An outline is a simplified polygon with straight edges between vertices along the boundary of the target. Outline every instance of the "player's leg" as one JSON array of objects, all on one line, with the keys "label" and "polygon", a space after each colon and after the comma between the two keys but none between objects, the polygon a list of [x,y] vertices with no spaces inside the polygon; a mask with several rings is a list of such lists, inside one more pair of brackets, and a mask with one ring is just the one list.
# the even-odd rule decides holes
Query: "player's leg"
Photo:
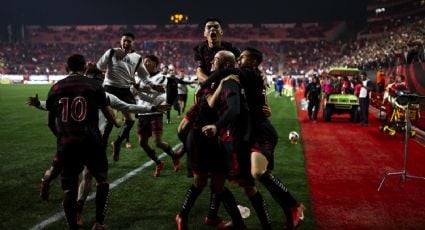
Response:
[{"label": "player's leg", "polygon": [[77,223],[79,226],[83,226],[83,223],[82,214],[85,202],[91,190],[91,187],[92,177],[90,173],[87,168],[88,167],[84,167],[83,171],[81,174],[81,179],[78,190],[77,205]]},{"label": "player's leg", "polygon": [[280,205],[284,212],[286,216],[287,220],[287,227],[290,229],[299,224],[303,217],[304,206],[296,201],[285,185],[267,169],[268,161],[266,157],[262,154],[258,152],[253,152],[251,155],[251,162],[252,166],[251,170],[252,176],[260,181],[266,188],[270,193],[276,202]]},{"label": "player's leg", "polygon": [[239,210],[237,206],[237,203],[231,191],[227,189],[224,185],[225,184],[226,176],[224,173],[214,173],[211,178],[211,191],[217,194],[219,198],[222,202],[224,207],[231,218],[233,222],[227,223],[222,222],[218,227],[220,229],[225,229],[231,226],[232,228],[237,229],[247,229],[242,218]]},{"label": "player's leg", "polygon": [[53,159],[52,164],[50,168],[46,170],[41,180],[40,189],[40,196],[42,200],[48,200],[49,196],[50,182],[59,176],[62,170],[62,165],[57,155]]},{"label": "player's leg", "polygon": [[176,222],[178,230],[183,230],[188,229],[188,218],[190,210],[191,210],[195,203],[198,197],[201,193],[207,183],[208,177],[207,173],[195,173],[194,177],[194,181],[190,188],[187,191],[184,198],[181,210],[180,211],[176,216]]},{"label": "player's leg", "polygon": [[259,219],[262,226],[262,229],[267,230],[273,229],[271,227],[271,219],[269,214],[267,205],[265,201],[260,193],[255,186],[244,186],[244,190],[250,201]]},{"label": "player's leg", "polygon": [[123,116],[125,120],[123,125],[116,139],[113,143],[114,149],[114,155],[119,155],[120,149],[120,148],[122,141],[128,137],[129,137],[130,133],[131,130],[135,122],[135,115],[136,114],[132,113],[123,112]]},{"label": "player's leg", "polygon": [[102,147],[96,148],[96,145],[92,151],[92,155],[87,161],[87,168],[90,173],[95,177],[96,181],[96,195],[95,199],[96,209],[96,221],[92,229],[106,229],[104,225],[105,216],[106,216],[108,196],[109,194],[109,184],[107,181],[108,167],[108,163],[105,151]]},{"label": "player's leg", "polygon": [[77,205],[76,205],[78,190],[78,178],[79,174],[84,166],[74,163],[76,162],[64,162],[64,169],[62,175],[61,183],[64,194],[62,203],[65,214],[66,220],[70,229],[78,229],[77,220],[77,209],[76,211]]},{"label": "player's leg", "polygon": [[149,139],[152,135],[152,123],[154,119],[150,116],[140,116],[137,131],[138,136],[139,144],[144,150],[147,155],[155,162],[156,166],[153,175],[156,177],[160,176],[160,171],[164,168],[165,164],[165,163],[158,158],[155,151],[149,144]]},{"label": "player's leg", "polygon": [[180,156],[176,155],[176,154],[169,144],[163,140],[163,135],[162,137],[163,131],[163,118],[162,114],[160,115],[152,116],[151,127],[153,142],[155,143],[156,147],[158,147],[161,149],[165,152],[172,158],[173,162],[173,171],[176,172],[180,170],[180,162],[179,160]]}]

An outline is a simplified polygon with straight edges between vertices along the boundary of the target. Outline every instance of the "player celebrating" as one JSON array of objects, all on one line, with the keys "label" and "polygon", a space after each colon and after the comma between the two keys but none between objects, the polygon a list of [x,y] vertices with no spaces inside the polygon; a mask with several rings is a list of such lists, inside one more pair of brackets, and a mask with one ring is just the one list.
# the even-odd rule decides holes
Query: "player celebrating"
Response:
[{"label": "player celebrating", "polygon": [[107,199],[109,191],[109,185],[107,181],[107,177],[108,165],[106,156],[103,150],[101,135],[98,126],[98,109],[101,110],[110,123],[114,123],[114,119],[108,108],[104,89],[94,80],[84,77],[83,73],[86,65],[84,56],[76,54],[69,57],[67,63],[68,76],[51,87],[46,104],[48,111],[49,109],[48,125],[53,134],[57,137],[57,155],[60,159],[63,165],[62,178],[62,188],[64,192],[63,206],[68,224],[71,229],[78,229],[76,217],[76,205],[78,185],[78,177],[85,164],[96,179],[97,183],[96,200],[96,222],[92,229],[106,229],[103,224],[105,216]]},{"label": "player celebrating", "polygon": [[[165,164],[163,161],[159,160],[155,153],[155,151],[149,144],[149,137],[152,137],[156,146],[165,151],[173,160],[174,167],[172,171],[176,172],[180,170],[180,165],[179,156],[177,156],[169,144],[164,141],[162,137],[163,131],[163,112],[150,112],[148,113],[143,113],[139,114],[139,120],[137,134],[138,132],[139,142],[140,146],[144,149],[147,155],[157,164],[153,175],[156,177],[160,176],[160,171],[164,168]],[[150,75],[149,77],[149,81],[154,83],[159,86],[167,86],[167,77],[158,71],[159,59],[154,55],[148,55],[143,59],[143,63],[147,69]],[[150,91],[147,95],[135,90],[138,104],[141,105],[149,106],[153,104],[158,105],[165,103],[166,97],[167,97],[165,93],[160,93],[156,91]],[[144,88],[142,84],[140,88]]]}]

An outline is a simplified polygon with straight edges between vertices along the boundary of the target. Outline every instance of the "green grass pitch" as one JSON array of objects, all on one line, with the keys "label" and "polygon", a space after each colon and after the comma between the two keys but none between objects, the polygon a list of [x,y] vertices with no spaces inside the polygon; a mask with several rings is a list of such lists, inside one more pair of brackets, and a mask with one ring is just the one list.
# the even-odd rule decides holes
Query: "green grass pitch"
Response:
[{"label": "green grass pitch", "polygon": [[[48,168],[55,153],[55,139],[47,127],[47,113],[26,105],[26,98],[38,93],[41,100],[46,99],[50,85],[0,85],[0,210],[0,229],[30,229],[63,209],[61,203],[62,195],[59,178],[52,183],[49,201],[41,201],[39,194],[39,184],[43,173]],[[165,156],[166,166],[158,179],[152,176],[154,166],[149,166],[110,191],[106,223],[109,229],[176,229],[174,218],[179,211],[184,195],[192,180],[186,176],[186,168],[177,173],[172,173],[172,161]],[[289,144],[288,133],[293,130],[299,131],[295,102],[285,98],[276,98],[270,95],[269,100],[273,114],[271,119],[279,135],[279,142],[275,154],[275,169],[274,174],[280,178],[298,200],[306,205],[307,209],[305,221],[298,229],[315,229],[303,153],[302,140],[296,145]],[[109,182],[113,182],[148,161],[148,157],[137,143],[136,129],[133,127],[131,135],[132,149],[122,148],[120,162],[113,162],[110,147],[107,151],[109,162]],[[202,193],[190,215],[190,229],[212,229],[201,224],[207,212],[209,200],[209,188]],[[251,216],[245,220],[249,229],[261,229],[259,222],[248,200],[239,186],[227,184],[239,203],[251,209]],[[259,189],[268,203],[274,228],[281,229],[284,221],[283,212],[262,185],[258,184]],[[179,121],[174,110],[171,124],[164,124],[164,139],[173,146],[179,143],[176,132]],[[84,210],[85,228],[89,230],[94,220],[94,200],[88,201]],[[66,229],[65,221],[63,218],[45,227],[45,229]],[[221,205],[220,215],[228,218]],[[116,137],[118,129],[114,129],[111,139]],[[185,157],[181,163],[185,166]],[[157,148],[157,155],[162,152]],[[193,98],[191,92],[189,102]]]}]

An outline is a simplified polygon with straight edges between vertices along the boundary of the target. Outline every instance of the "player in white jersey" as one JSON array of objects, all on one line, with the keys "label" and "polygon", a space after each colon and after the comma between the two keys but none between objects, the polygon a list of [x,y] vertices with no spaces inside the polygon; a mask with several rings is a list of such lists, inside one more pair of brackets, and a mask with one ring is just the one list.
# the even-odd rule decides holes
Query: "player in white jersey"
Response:
[{"label": "player in white jersey", "polygon": [[[174,167],[172,171],[177,172],[180,168],[179,156],[177,156],[169,144],[163,140],[163,114],[158,112],[139,113],[138,116],[139,122],[137,131],[140,145],[151,159],[157,164],[153,175],[156,177],[160,176],[160,170],[166,166],[164,162],[158,159],[154,149],[149,144],[149,138],[152,137],[155,145],[167,153],[173,160]],[[159,58],[153,55],[148,55],[143,59],[143,63],[149,72],[149,81],[156,85],[163,86],[167,86],[167,77],[158,71]],[[151,90],[150,92],[144,93],[139,90],[133,90],[138,104],[146,106],[166,104],[166,94]],[[142,83],[140,88],[144,88]]]},{"label": "player in white jersey", "polygon": [[[130,91],[130,87],[134,86],[138,87],[139,82],[136,82],[135,74],[136,74],[146,87],[153,87],[147,78],[149,74],[142,62],[141,56],[134,51],[133,46],[135,38],[132,33],[124,33],[121,37],[120,44],[121,46],[117,48],[113,48],[106,51],[96,64],[98,69],[105,71],[105,79],[103,84],[106,92],[108,92],[116,96],[123,101],[131,104],[135,104],[135,100]],[[128,139],[130,131],[134,123],[135,118],[134,113],[129,113],[125,112],[123,114],[125,121],[117,138],[112,144],[113,150],[113,158],[115,162],[119,160],[120,145],[124,139]],[[105,131],[108,136],[112,129],[112,125],[108,125]]]}]

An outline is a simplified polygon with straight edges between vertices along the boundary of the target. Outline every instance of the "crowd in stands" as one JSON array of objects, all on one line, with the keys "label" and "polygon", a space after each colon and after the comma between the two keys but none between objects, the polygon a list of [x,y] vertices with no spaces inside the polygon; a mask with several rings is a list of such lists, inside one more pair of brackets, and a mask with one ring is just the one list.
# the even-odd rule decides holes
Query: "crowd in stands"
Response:
[{"label": "crowd in stands", "polygon": [[333,66],[344,66],[357,67],[365,70],[376,69],[380,67],[392,67],[397,65],[408,64],[415,62],[424,62],[425,60],[424,50],[425,26],[425,22],[424,17],[415,17],[413,20],[409,19],[404,21],[400,21],[401,26],[381,32],[377,38],[376,36],[370,37],[360,37],[357,39],[342,46],[342,56],[331,64]]},{"label": "crowd in stands", "polygon": [[[351,41],[327,41],[327,35],[336,28],[337,23],[324,25],[313,23],[300,25],[292,24],[267,24],[256,26],[249,24],[230,24],[225,26],[225,40],[231,41],[238,47],[243,48],[247,46],[256,47],[264,53],[263,69],[270,74],[299,74],[313,69],[318,70],[324,70],[332,66],[342,66],[357,67],[364,70],[368,70],[415,62],[424,62],[425,15],[420,14],[413,16],[381,21],[381,23],[369,23],[369,27]],[[136,51],[143,55],[152,54],[159,56],[163,64],[172,65],[188,74],[193,74],[195,65],[192,48],[199,42],[203,40],[203,29],[198,25],[135,25],[129,26],[112,25],[108,26],[26,26],[25,37],[17,42],[0,42],[0,74],[65,74],[64,58],[71,53],[82,53],[90,62],[96,62],[103,52],[110,48],[119,46],[118,39],[122,32],[131,31],[136,34]]]}]

